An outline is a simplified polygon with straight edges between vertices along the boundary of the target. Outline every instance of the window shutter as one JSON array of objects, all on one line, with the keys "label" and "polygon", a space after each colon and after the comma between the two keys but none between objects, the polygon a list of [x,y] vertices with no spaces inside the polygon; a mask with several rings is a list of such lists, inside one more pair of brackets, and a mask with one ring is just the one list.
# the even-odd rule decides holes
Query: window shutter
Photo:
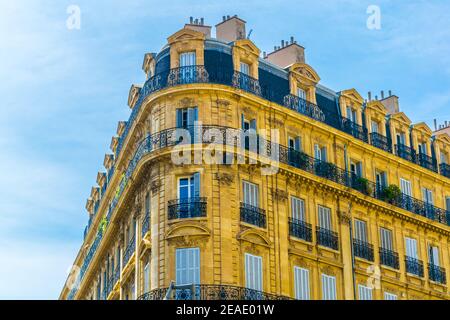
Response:
[{"label": "window shutter", "polygon": [[335,300],[337,299],[336,290],[336,279],[334,276],[330,276],[323,274],[322,275],[322,299],[325,300]]},{"label": "window shutter", "polygon": [[193,177],[194,183],[194,190],[193,197],[200,197],[200,173],[194,173]]},{"label": "window shutter", "polygon": [[310,270],[294,266],[294,277],[295,293],[296,299],[301,300],[310,300],[310,292],[309,275],[309,271]]},{"label": "window shutter", "polygon": [[146,263],[145,267],[144,268],[144,293],[146,293],[150,291],[150,268],[149,263]]},{"label": "window shutter", "polygon": [[414,258],[412,259],[417,259],[418,255],[417,254],[417,243],[416,239],[414,239],[406,237],[406,253],[407,257]]},{"label": "window shutter", "polygon": [[246,287],[255,290],[262,291],[262,257],[249,254],[245,254],[245,263],[246,283]]},{"label": "window shutter", "polygon": [[439,260],[439,248],[434,246],[429,245],[429,260],[430,264],[432,264],[436,266],[438,266],[440,265]]},{"label": "window shutter", "polygon": [[391,293],[385,292],[384,295],[384,300],[397,300],[397,295]]},{"label": "window shutter", "polygon": [[184,110],[180,109],[177,109],[176,112],[176,120],[177,128],[181,128],[182,126],[182,111]]},{"label": "window shutter", "polygon": [[359,296],[359,300],[372,300],[372,288],[371,288],[361,285],[358,286]]},{"label": "window shutter", "polygon": [[319,227],[320,227],[327,230],[331,230],[331,213],[329,208],[324,208],[326,207],[319,206]]},{"label": "window shutter", "polygon": [[304,202],[303,200],[295,197],[291,197],[291,214],[292,218],[298,220],[302,221],[306,221],[305,217],[305,213]]},{"label": "window shutter", "polygon": [[327,149],[326,147],[322,147],[321,150],[321,160],[323,161],[327,161]]},{"label": "window shutter", "polygon": [[297,151],[301,151],[302,147],[301,149],[301,139],[300,137],[296,137],[295,140],[295,150]]},{"label": "window shutter", "polygon": [[241,126],[242,130],[245,130],[245,118],[244,114],[241,114]]},{"label": "window shutter", "polygon": [[450,213],[450,197],[446,197],[446,211],[449,211]]},{"label": "window shutter", "polygon": [[380,228],[381,242],[381,247],[384,249],[393,251],[392,238],[392,233],[390,230],[382,228]]},{"label": "window shutter", "polygon": [[250,129],[252,129],[256,131],[257,128],[256,119],[252,119],[250,122]]},{"label": "window shutter", "polygon": [[365,242],[367,242],[367,231],[366,222],[364,221],[359,220],[355,220],[355,238],[358,240]]},{"label": "window shutter", "polygon": [[319,160],[321,160],[321,153],[320,148],[318,144],[315,144],[314,147],[314,157]]},{"label": "window shutter", "polygon": [[199,248],[185,248],[181,249],[176,249],[176,285],[189,284],[198,284],[200,281],[200,252]]}]

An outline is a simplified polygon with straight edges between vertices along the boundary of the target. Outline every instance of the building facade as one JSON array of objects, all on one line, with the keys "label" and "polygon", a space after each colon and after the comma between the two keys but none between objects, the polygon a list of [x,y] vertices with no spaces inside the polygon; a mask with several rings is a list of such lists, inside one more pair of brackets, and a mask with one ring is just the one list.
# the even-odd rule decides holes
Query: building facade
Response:
[{"label": "building facade", "polygon": [[[398,98],[390,93],[380,99],[364,98],[354,89],[335,91],[320,85],[320,77],[306,61],[304,48],[291,38],[264,55],[246,35],[245,21],[234,16],[225,18],[216,27],[216,38],[211,38],[211,28],[194,19],[182,29],[171,36],[160,52],[146,54],[144,60],[145,84],[131,86],[128,102],[132,112],[128,121],[120,122],[111,143],[112,153],[105,156],[105,172],[100,172],[86,205],[89,215],[83,243],[61,294],[60,299],[160,299],[165,298],[220,299],[387,299],[450,299],[447,280],[450,276],[450,136],[446,133],[434,134],[425,123],[413,124],[398,107]],[[230,131],[242,134],[229,137]]]}]

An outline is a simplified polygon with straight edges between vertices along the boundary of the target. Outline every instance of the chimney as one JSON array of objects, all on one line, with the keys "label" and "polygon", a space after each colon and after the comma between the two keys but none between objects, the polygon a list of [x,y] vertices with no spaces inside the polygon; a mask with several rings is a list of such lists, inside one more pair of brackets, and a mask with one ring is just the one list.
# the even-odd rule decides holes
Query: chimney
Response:
[{"label": "chimney", "polygon": [[437,119],[434,119],[434,128],[436,132],[437,129]]},{"label": "chimney", "polygon": [[382,99],[386,98],[384,96],[384,90],[381,90],[381,99]]},{"label": "chimney", "polygon": [[211,26],[204,25],[204,17],[200,18],[200,23],[198,18],[194,20],[194,18],[192,17],[190,17],[189,22],[189,24],[185,24],[184,28],[200,32],[204,34],[207,38],[211,38]]},{"label": "chimney", "polygon": [[246,38],[246,22],[235,15],[232,18],[228,15],[225,20],[220,23],[216,25],[216,37],[217,39],[226,41],[227,43]]},{"label": "chimney", "polygon": [[394,95],[393,96],[391,91],[388,92],[390,93],[388,97],[381,100],[381,103],[384,105],[388,112],[388,114],[394,114],[399,112],[400,111],[399,106],[398,97]]},{"label": "chimney", "polygon": [[369,90],[368,95],[368,100],[371,101],[372,101],[372,94]]},{"label": "chimney", "polygon": [[275,46],[273,52],[267,54],[266,60],[284,69],[289,66],[295,63],[305,63],[305,57],[304,48],[298,44],[291,35],[290,41],[281,40],[281,47]]}]

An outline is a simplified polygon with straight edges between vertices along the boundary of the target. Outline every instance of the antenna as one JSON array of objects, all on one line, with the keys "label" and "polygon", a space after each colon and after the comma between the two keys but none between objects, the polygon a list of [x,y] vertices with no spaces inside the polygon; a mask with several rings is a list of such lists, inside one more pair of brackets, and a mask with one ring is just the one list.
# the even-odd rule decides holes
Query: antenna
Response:
[{"label": "antenna", "polygon": [[250,39],[250,37],[253,31],[253,29],[251,29],[248,34],[247,37],[247,39]]}]

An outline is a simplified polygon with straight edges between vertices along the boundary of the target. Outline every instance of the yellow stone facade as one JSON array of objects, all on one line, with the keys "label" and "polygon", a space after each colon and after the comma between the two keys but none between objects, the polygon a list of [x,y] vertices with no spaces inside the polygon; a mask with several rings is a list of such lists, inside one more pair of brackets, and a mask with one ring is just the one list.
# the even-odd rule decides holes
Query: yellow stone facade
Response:
[{"label": "yellow stone facade", "polygon": [[[148,136],[176,126],[176,109],[197,106],[199,121],[206,125],[241,129],[241,115],[256,120],[258,131],[278,129],[280,145],[288,146],[288,137],[300,137],[303,152],[314,158],[315,145],[327,147],[327,160],[341,168],[348,168],[350,161],[361,162],[364,177],[374,182],[377,170],[385,172],[388,183],[398,185],[401,178],[411,181],[413,197],[422,199],[422,187],[433,191],[434,206],[445,209],[450,192],[450,179],[371,145],[329,125],[247,91],[228,85],[204,82],[188,83],[165,87],[146,96],[136,113],[118,153],[119,139],[125,132],[125,122],[119,123],[117,135],[110,144],[114,155],[106,155],[104,163],[107,173],[98,175],[98,187],[94,187],[86,206],[92,217],[84,242],[74,263],[75,267],[61,293],[60,299],[135,299],[150,291],[168,287],[176,278],[175,249],[196,247],[200,249],[200,283],[246,287],[244,254],[248,253],[262,257],[262,291],[270,294],[295,298],[294,266],[309,270],[310,299],[324,299],[322,274],[336,278],[336,299],[360,299],[359,285],[372,287],[372,299],[385,299],[385,293],[394,294],[399,300],[414,299],[450,299],[449,285],[430,279],[428,267],[430,244],[438,248],[440,263],[446,277],[450,279],[450,228],[447,224],[432,220],[296,167],[280,162],[278,174],[262,175],[263,164],[260,159],[254,164],[210,165],[205,164],[175,165],[171,160],[172,147],[163,147],[147,153],[140,158],[129,178],[123,179],[127,168],[136,156],[141,142]],[[356,111],[357,121],[361,124],[365,121],[370,130],[372,119],[380,124],[380,134],[386,135],[386,122],[389,121],[393,137],[399,132],[406,132],[407,144],[425,142],[431,155],[431,148],[449,153],[450,139],[447,135],[438,137],[432,145],[432,133],[425,124],[413,125],[404,113],[389,114],[380,101],[366,102],[355,89],[341,91],[339,98],[340,109],[344,117],[348,106]],[[206,217],[168,219],[168,202],[177,198],[178,177],[188,176],[200,172],[200,195],[206,198]],[[171,70],[179,67],[179,54],[188,51],[196,51],[197,65],[204,65],[205,37],[202,33],[184,28],[168,38]],[[258,185],[260,208],[265,211],[266,227],[259,227],[240,220],[240,204],[243,200],[243,180]],[[288,68],[290,93],[294,95],[299,87],[304,88],[308,102],[316,103],[316,87],[320,79],[312,67],[304,63],[296,63]],[[257,80],[260,51],[249,39],[239,39],[230,44],[234,70],[239,71],[240,61],[250,64],[251,76]],[[304,200],[305,221],[311,225],[312,241],[303,240],[291,235],[289,221],[292,210],[291,195]],[[331,228],[338,236],[338,250],[318,244],[316,230],[319,224],[318,211],[319,205],[331,209]],[[367,222],[367,241],[373,246],[373,261],[354,256],[352,240],[356,219]],[[380,262],[380,227],[392,231],[393,249],[399,256],[399,269],[385,266]],[[418,257],[423,263],[423,277],[405,271],[405,237],[417,239]],[[150,79],[155,74],[156,55],[146,55],[143,68]],[[143,87],[133,85],[130,91],[129,104],[131,109],[136,108]],[[147,200],[150,204],[148,232],[142,233]],[[109,265],[122,264],[127,254],[128,262],[105,277]],[[108,208],[115,199],[117,203],[105,223]],[[150,279],[144,281],[144,268],[148,263]],[[251,159],[254,155],[241,150],[234,151]],[[87,258],[90,262],[80,276],[80,269]],[[135,235],[134,248],[129,247],[131,233]],[[194,147],[193,153],[203,151],[200,145]],[[105,280],[109,289],[104,294]],[[109,179],[108,172],[115,168]],[[90,250],[96,240],[95,250]],[[99,230],[103,230],[98,241]]]}]

